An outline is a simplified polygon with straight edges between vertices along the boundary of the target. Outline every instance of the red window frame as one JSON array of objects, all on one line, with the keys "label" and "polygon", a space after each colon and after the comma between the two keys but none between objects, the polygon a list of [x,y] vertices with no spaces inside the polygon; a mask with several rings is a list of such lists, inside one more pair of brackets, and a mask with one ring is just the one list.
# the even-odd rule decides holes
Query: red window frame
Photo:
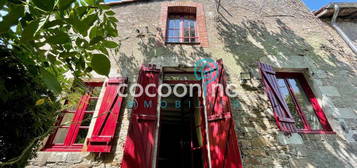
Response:
[{"label": "red window frame", "polygon": [[[171,13],[170,15],[169,13],[167,20],[166,39],[166,43],[174,43],[193,44],[199,44],[199,38],[198,34],[197,25],[196,14],[182,13]],[[193,19],[194,26],[194,30],[195,36],[192,37],[191,34],[191,26],[188,27],[188,36],[185,36],[184,31],[185,33],[185,21],[187,20],[192,21]],[[176,18],[180,18],[179,27],[170,27],[170,20],[174,19]],[[170,36],[169,34],[170,30],[177,31],[179,31],[179,36]],[[170,41],[170,39],[174,39],[174,40],[178,39],[178,41]],[[185,39],[188,39],[188,41],[185,41]],[[189,18],[184,18],[187,17]],[[194,38],[194,42],[193,40]]]},{"label": "red window frame", "polygon": [[[92,114],[92,117],[94,112],[95,111],[88,111],[86,110],[89,104],[91,99],[98,99],[98,97],[91,96],[91,94],[87,92],[80,98],[80,99],[79,103],[76,108],[76,109],[71,111],[69,110],[64,110],[61,114],[68,113],[74,113],[72,121],[68,126],[64,125],[60,125],[64,117],[64,115],[59,115],[58,119],[57,117],[57,122],[55,123],[56,129],[49,137],[42,151],[57,151],[62,152],[60,151],[71,152],[78,152],[82,150],[84,142],[82,143],[76,143],[76,140],[79,133],[80,129],[89,129],[89,125],[87,126],[82,126],[81,124],[86,114]],[[53,143],[54,140],[57,132],[59,128],[65,128],[69,129],[65,137],[63,144],[57,144]],[[102,87],[103,83],[104,82],[85,82],[85,86],[90,87]],[[90,120],[89,123],[90,125]]]},{"label": "red window frame", "polygon": [[[293,100],[294,105],[297,112],[301,119],[304,126],[304,129],[298,129],[297,131],[298,133],[317,134],[334,134],[334,133],[323,111],[309,85],[303,74],[304,73],[286,72],[277,72],[276,75],[277,79],[283,79],[288,89],[289,93]],[[310,125],[306,118],[305,113],[303,112],[301,107],[297,100],[296,96],[294,95],[294,91],[290,83],[287,79],[291,79],[292,78],[297,79],[306,95],[313,108],[314,111],[321,125],[322,129],[320,130],[313,130]]]}]

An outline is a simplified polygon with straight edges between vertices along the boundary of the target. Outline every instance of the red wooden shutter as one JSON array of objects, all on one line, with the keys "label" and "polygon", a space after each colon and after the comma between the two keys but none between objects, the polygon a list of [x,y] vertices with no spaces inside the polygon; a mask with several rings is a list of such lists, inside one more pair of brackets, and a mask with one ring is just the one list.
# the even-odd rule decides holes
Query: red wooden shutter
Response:
[{"label": "red wooden shutter", "polygon": [[127,78],[111,78],[105,85],[106,88],[95,125],[91,137],[87,141],[88,145],[87,147],[87,151],[94,152],[111,152],[113,139],[114,137],[118,119],[123,100],[123,97],[118,96],[118,92],[124,93],[125,89],[124,87],[119,88],[119,85],[127,82]]},{"label": "red wooden shutter", "polygon": [[[150,84],[155,84],[157,87],[150,87],[149,92],[157,95],[154,97],[150,97],[144,93],[140,96],[136,98],[137,107],[132,111],[131,119],[127,138],[125,146],[123,159],[122,164],[122,168],[148,168],[152,167],[154,145],[155,139],[155,135],[157,123],[157,110],[158,100],[157,89],[159,82],[160,70],[156,69],[156,65],[143,65],[139,73],[138,82],[143,88]],[[151,104],[151,106],[147,105]]]},{"label": "red wooden shutter", "polygon": [[[232,116],[229,97],[225,93],[226,82],[226,78],[222,60],[217,61],[218,66],[218,70],[212,71],[211,72],[210,76],[218,75],[216,79],[207,85],[206,102],[206,107],[208,122],[208,132],[210,147],[211,162],[212,168],[242,168],[241,158],[236,134],[234,128],[234,122]],[[214,87],[215,84],[220,84],[223,86],[223,90],[219,87]]]},{"label": "red wooden shutter", "polygon": [[260,63],[259,62],[260,73],[261,71],[262,80],[265,86],[265,91],[267,94],[272,105],[276,122],[280,130],[283,131],[287,133],[297,132],[297,130],[295,126],[295,122],[284,99],[280,93],[275,74],[275,72],[271,66],[266,64]]}]

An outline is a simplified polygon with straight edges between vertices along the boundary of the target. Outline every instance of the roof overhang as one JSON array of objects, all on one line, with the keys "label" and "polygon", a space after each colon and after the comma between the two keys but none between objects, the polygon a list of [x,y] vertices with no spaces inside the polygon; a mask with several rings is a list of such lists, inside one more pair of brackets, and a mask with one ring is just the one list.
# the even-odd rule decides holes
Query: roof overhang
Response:
[{"label": "roof overhang", "polygon": [[357,3],[331,3],[326,6],[318,10],[313,12],[316,17],[323,19],[330,18],[333,16],[334,12],[334,6],[337,4],[339,6],[340,10],[338,17],[338,18],[349,19],[356,19],[357,17]]}]

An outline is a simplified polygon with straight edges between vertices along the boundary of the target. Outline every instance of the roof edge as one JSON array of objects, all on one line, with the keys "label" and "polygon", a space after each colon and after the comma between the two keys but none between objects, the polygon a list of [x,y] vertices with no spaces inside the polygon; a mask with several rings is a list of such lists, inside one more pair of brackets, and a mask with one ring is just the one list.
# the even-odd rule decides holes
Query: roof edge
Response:
[{"label": "roof edge", "polygon": [[313,14],[318,17],[319,17],[323,16],[325,11],[329,9],[334,9],[334,7],[336,4],[341,8],[357,8],[357,2],[332,2],[328,4],[319,9],[320,10],[313,11]]}]

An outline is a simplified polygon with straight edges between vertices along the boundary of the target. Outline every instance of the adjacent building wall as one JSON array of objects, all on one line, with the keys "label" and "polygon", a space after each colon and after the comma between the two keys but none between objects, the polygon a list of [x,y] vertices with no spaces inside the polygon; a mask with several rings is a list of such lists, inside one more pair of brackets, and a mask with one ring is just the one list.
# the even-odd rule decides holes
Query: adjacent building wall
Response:
[{"label": "adjacent building wall", "polygon": [[349,20],[342,20],[338,22],[337,23],[349,38],[353,41],[356,46],[357,46],[357,21],[356,19],[352,20],[351,19]]},{"label": "adjacent building wall", "polygon": [[[207,28],[209,46],[204,48],[197,45],[161,45],[160,38],[161,29],[160,16],[161,5],[167,1],[132,2],[112,7],[119,21],[118,29],[120,36],[117,41],[121,43],[120,52],[111,54],[112,69],[109,76],[128,76],[130,83],[135,83],[140,65],[149,63],[161,66],[174,66],[183,65],[192,66],[196,60],[208,57],[214,59],[222,58],[229,77],[229,82],[238,85],[237,91],[240,95],[232,99],[240,101],[240,107],[233,108],[233,114],[243,163],[245,168],[255,167],[292,167],[327,167],[357,167],[357,59],[350,49],[334,30],[311,14],[302,2],[294,0],[222,0],[218,1],[210,0],[194,0],[203,4]],[[290,136],[286,136],[279,131],[275,123],[271,106],[260,82],[260,76],[258,72],[257,61],[271,64],[279,71],[291,71],[304,72],[330,123],[336,134],[294,134]],[[29,167],[119,167],[122,158],[123,146],[126,139],[130,115],[130,109],[125,109],[118,126],[117,133],[117,142],[114,153],[100,155],[84,152],[71,153],[59,152],[38,152],[38,157],[31,160]],[[249,71],[253,72],[254,78],[245,85],[241,85],[239,78],[239,73]],[[126,101],[133,100],[130,96]]]}]

